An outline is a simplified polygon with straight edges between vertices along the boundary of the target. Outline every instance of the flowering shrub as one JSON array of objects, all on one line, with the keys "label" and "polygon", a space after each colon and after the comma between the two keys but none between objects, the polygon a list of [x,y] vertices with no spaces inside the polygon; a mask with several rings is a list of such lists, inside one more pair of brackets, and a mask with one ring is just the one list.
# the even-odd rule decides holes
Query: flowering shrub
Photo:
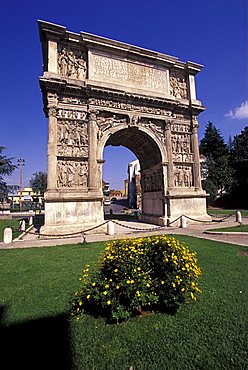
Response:
[{"label": "flowering shrub", "polygon": [[196,300],[196,293],[201,292],[197,284],[201,273],[195,253],[189,250],[189,248],[174,238],[163,235],[151,237],[126,239],[108,242],[105,248],[105,252],[100,257],[99,263],[97,268],[91,270],[90,265],[86,265],[81,278],[82,288],[76,293],[72,303],[72,314],[78,317],[83,313],[90,313],[96,315],[103,315],[115,321],[124,320],[130,317],[148,310],[176,311],[180,304],[190,300]]}]

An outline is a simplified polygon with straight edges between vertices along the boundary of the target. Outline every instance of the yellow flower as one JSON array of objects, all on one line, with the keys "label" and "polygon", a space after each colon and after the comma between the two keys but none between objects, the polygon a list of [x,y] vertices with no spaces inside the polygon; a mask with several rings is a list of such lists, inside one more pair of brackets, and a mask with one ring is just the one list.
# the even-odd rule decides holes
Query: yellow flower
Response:
[{"label": "yellow flower", "polygon": [[106,295],[109,293],[106,291],[104,291],[103,294]]},{"label": "yellow flower", "polygon": [[118,272],[118,269],[115,269],[114,272]]},{"label": "yellow flower", "polygon": [[107,303],[107,305],[110,305],[111,304],[111,300],[108,300]]},{"label": "yellow flower", "polygon": [[79,304],[79,306],[82,306],[82,301],[80,301]]},{"label": "yellow flower", "polygon": [[121,287],[118,285],[117,284],[116,289],[119,289]]},{"label": "yellow flower", "polygon": [[145,285],[148,287],[150,287],[150,284],[148,283]]},{"label": "yellow flower", "polygon": [[164,281],[161,281],[161,284],[164,285]]},{"label": "yellow flower", "polygon": [[109,286],[108,284],[106,285],[105,286],[106,289],[110,287]]},{"label": "yellow flower", "polygon": [[88,294],[86,298],[89,299],[90,297],[90,293],[89,296]]},{"label": "yellow flower", "polygon": [[93,288],[96,284],[94,281],[92,284]]}]

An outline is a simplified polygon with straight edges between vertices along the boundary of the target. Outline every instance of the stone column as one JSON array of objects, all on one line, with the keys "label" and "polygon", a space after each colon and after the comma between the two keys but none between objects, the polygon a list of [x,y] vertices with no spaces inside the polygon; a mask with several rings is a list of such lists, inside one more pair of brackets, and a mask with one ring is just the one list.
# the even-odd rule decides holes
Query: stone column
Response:
[{"label": "stone column", "polygon": [[202,189],[201,188],[201,181],[200,162],[199,150],[198,141],[198,129],[199,125],[198,124],[197,118],[196,116],[192,116],[192,123],[193,123],[191,140],[193,153],[193,157],[194,161],[193,168],[194,186],[196,190]]},{"label": "stone column", "polygon": [[90,113],[89,111],[88,130],[88,182],[88,186],[89,190],[97,190],[98,188],[98,178],[97,153],[97,111],[91,111]]},{"label": "stone column", "polygon": [[165,128],[165,140],[167,153],[168,163],[167,169],[168,185],[168,190],[174,187],[174,180],[173,161],[172,152],[171,133],[171,122],[167,122]]},{"label": "stone column", "polygon": [[57,185],[57,95],[52,93],[48,93],[47,100],[48,98],[48,164],[47,168],[48,172],[47,183],[47,190],[56,189]]}]

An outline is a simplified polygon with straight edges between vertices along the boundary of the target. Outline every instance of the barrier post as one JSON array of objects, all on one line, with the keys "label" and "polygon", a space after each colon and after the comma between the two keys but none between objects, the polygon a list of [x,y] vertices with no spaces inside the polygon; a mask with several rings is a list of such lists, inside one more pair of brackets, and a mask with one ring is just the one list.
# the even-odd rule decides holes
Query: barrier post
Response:
[{"label": "barrier post", "polygon": [[33,216],[30,216],[29,219],[29,226],[33,225]]},{"label": "barrier post", "polygon": [[113,222],[114,221],[109,221],[107,225],[107,235],[111,235],[111,236],[115,235],[115,226]]},{"label": "barrier post", "polygon": [[12,229],[11,227],[7,227],[4,229],[3,242],[6,244],[13,242],[12,241],[13,236]]},{"label": "barrier post", "polygon": [[237,211],[236,214],[236,222],[238,222],[241,226],[242,222],[242,216],[240,211]]},{"label": "barrier post", "polygon": [[25,220],[24,219],[20,221],[20,230],[21,232],[25,232]]},{"label": "barrier post", "polygon": [[183,228],[187,228],[187,220],[185,216],[183,214],[180,219],[180,227]]}]

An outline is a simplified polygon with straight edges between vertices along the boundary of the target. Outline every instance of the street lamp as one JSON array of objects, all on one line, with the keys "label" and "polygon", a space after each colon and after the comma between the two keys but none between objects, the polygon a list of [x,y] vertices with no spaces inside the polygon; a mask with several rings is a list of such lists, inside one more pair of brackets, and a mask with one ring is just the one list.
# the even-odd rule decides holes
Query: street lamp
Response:
[{"label": "street lamp", "polygon": [[25,160],[22,158],[20,158],[17,160],[20,171],[20,183],[19,198],[20,212],[22,209],[22,169],[25,164]]}]

